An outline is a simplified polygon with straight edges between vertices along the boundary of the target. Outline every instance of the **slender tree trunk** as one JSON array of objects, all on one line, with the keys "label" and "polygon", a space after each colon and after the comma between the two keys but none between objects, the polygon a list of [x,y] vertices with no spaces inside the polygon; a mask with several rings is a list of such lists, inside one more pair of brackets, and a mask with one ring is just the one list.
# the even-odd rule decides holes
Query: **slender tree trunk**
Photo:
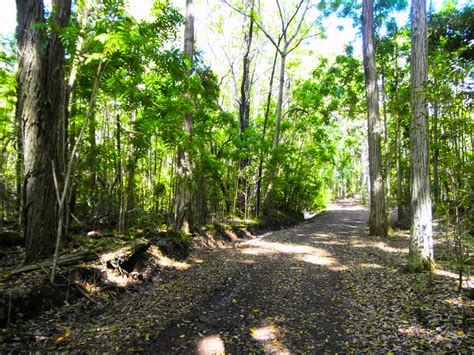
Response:
[{"label": "slender tree trunk", "polygon": [[121,132],[120,115],[116,113],[116,134],[117,160],[117,169],[118,187],[119,191],[118,195],[119,203],[118,229],[119,233],[123,233],[125,225],[125,203],[123,177],[122,155]]},{"label": "slender tree trunk", "polygon": [[[276,152],[279,144],[280,136],[280,128],[282,117],[283,100],[284,88],[285,77],[286,59],[286,53],[287,49],[286,45],[280,56],[281,59],[280,66],[279,89],[277,107],[277,118],[275,128],[274,139],[272,149],[272,160],[276,160]],[[276,164],[273,163],[270,170],[269,175],[269,183],[268,190],[266,196],[264,213],[267,214],[272,210],[273,188],[274,181],[277,171]]]},{"label": "slender tree trunk", "polygon": [[[175,214],[175,230],[181,230],[185,232],[189,232],[193,229],[192,216],[192,188],[191,184],[193,171],[191,159],[186,142],[178,148],[176,172],[177,176],[177,189],[175,203],[176,203]],[[194,7],[193,0],[186,0],[186,17],[184,41],[184,52],[190,61],[192,66],[194,66],[193,62],[194,54]],[[189,136],[190,141],[192,138],[192,127],[193,123],[191,113],[187,113],[183,120],[183,129]]]},{"label": "slender tree trunk", "polygon": [[379,112],[377,81],[377,76],[375,62],[373,11],[374,7],[373,0],[363,0],[362,26],[363,32],[363,57],[365,77],[365,82],[367,98],[368,132],[369,160],[370,194],[369,235],[386,236],[388,228],[385,206],[385,200],[384,187],[382,173],[381,150],[381,133],[382,129],[380,121]]},{"label": "slender tree trunk", "polygon": [[[131,137],[129,139],[130,142],[129,153],[127,168],[128,175],[127,180],[127,191],[126,208],[124,222],[125,230],[134,222],[134,211],[136,207],[135,194],[135,177],[138,158],[136,147],[133,145]],[[134,110],[130,115],[130,126],[132,127],[136,115]]]},{"label": "slender tree trunk", "polygon": [[[269,115],[270,109],[273,86],[273,84],[278,56],[278,49],[275,52],[270,78],[269,89],[267,97],[265,112],[261,146],[263,148],[266,136]],[[257,183],[256,200],[256,216],[260,216],[261,204],[261,188],[262,182],[263,166],[264,154],[262,149],[260,155],[258,173]]]},{"label": "slender tree trunk", "polygon": [[[246,50],[243,57],[243,65],[242,78],[240,92],[239,114],[240,126],[240,132],[242,136],[249,125],[250,107],[250,90],[251,86],[250,77],[250,53],[252,44],[253,36],[254,18],[255,17],[251,16],[249,22],[249,28],[247,33],[245,33],[245,37],[244,41],[246,45]],[[252,1],[251,11],[253,11],[254,5]]]},{"label": "slender tree trunk", "polygon": [[402,111],[398,108],[400,104],[399,89],[399,78],[398,57],[397,48],[395,48],[395,54],[393,59],[395,68],[394,72],[394,76],[395,102],[397,106],[396,115],[397,115],[396,130],[395,152],[396,156],[397,180],[397,216],[399,221],[406,219],[405,203],[403,189],[403,182],[402,159],[402,138],[401,134],[402,124]]},{"label": "slender tree trunk", "polygon": [[[241,140],[245,140],[245,133],[249,125],[250,117],[250,92],[251,88],[250,67],[251,62],[250,57],[253,35],[254,21],[254,17],[250,16],[248,32],[245,35],[244,41],[246,45],[246,50],[243,57],[243,69],[240,93],[239,113],[240,133]],[[248,182],[244,171],[249,163],[249,157],[243,157],[239,159],[239,186],[241,186],[241,196],[238,200],[239,209],[245,213],[246,208],[247,206],[246,191],[248,187]],[[252,0],[251,9],[252,13],[254,9],[254,0]]]},{"label": "slender tree trunk", "polygon": [[401,118],[399,113],[397,117],[396,142],[395,143],[397,170],[397,213],[399,221],[406,219],[403,199],[403,175],[401,163],[401,148],[402,150],[401,143]]},{"label": "slender tree trunk", "polygon": [[16,144],[17,154],[15,167],[16,183],[16,189],[17,199],[16,208],[18,212],[18,224],[21,230],[24,231],[23,218],[24,205],[23,172],[23,163],[24,165],[23,157],[23,153],[22,134],[21,129],[22,125],[20,119],[22,118],[18,116],[18,110],[17,108],[16,127]]},{"label": "slender tree trunk", "polygon": [[286,47],[281,54],[280,72],[279,83],[279,88],[277,108],[277,119],[275,128],[275,132],[272,150],[276,150],[278,147],[280,139],[280,129],[282,118],[283,103],[284,87],[285,78],[286,60]]},{"label": "slender tree trunk", "polygon": [[391,192],[390,194],[391,186],[391,179],[390,175],[391,171],[391,161],[389,141],[388,130],[388,121],[387,106],[385,84],[385,67],[383,63],[381,67],[382,86],[381,84],[382,98],[383,119],[384,127],[384,157],[386,162],[385,171],[385,179],[386,185],[384,190],[386,197],[386,201],[385,203],[387,208],[391,208],[390,207]]},{"label": "slender tree trunk", "polygon": [[431,269],[434,263],[433,254],[432,219],[430,187],[428,147],[428,113],[425,88],[427,80],[427,35],[426,12],[426,0],[413,0],[411,7],[411,38],[412,42],[411,65],[411,169],[411,199],[412,219],[409,267],[414,270]]},{"label": "slender tree trunk", "polygon": [[92,113],[94,107],[96,94],[101,73],[102,63],[100,61],[97,71],[93,86],[91,97],[89,104],[88,110],[79,134],[75,141],[69,158],[65,164],[64,182],[60,190],[55,169],[54,161],[52,162],[53,178],[54,178],[55,190],[58,202],[58,222],[55,249],[50,281],[52,283],[54,282],[57,264],[58,262],[61,245],[65,232],[64,226],[68,224],[68,215],[65,214],[65,209],[70,198],[71,194],[69,192],[69,186],[72,182],[74,161],[75,161],[77,152],[87,126],[88,121]]},{"label": "slender tree trunk", "polygon": [[17,36],[19,52],[19,59],[17,79],[18,83],[17,91],[18,95],[17,116],[21,122],[24,159],[24,192],[25,196],[24,215],[24,232],[26,240],[26,262],[31,262],[54,254],[57,225],[57,204],[52,172],[52,161],[56,164],[60,161],[61,147],[58,146],[59,138],[59,126],[63,124],[65,103],[64,76],[64,51],[57,30],[67,25],[70,14],[71,0],[52,0],[53,10],[52,16],[55,28],[50,36],[41,24],[46,24],[43,2],[39,0],[24,1],[17,0]]},{"label": "slender tree trunk", "polygon": [[[438,103],[436,99],[433,102],[433,120],[432,118],[433,126],[433,194],[435,206],[439,203],[440,197],[439,177],[438,168],[439,154],[439,150],[438,143],[439,145],[438,132]],[[436,60],[434,60],[433,68],[434,86],[437,87],[437,79]]]}]

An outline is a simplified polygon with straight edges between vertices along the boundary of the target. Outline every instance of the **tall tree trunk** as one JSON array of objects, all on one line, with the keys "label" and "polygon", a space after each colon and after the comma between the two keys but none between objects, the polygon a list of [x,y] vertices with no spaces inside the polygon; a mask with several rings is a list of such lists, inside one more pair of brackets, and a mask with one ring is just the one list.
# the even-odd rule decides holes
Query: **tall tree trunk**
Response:
[{"label": "tall tree trunk", "polygon": [[[24,162],[23,157],[22,131],[22,125],[19,119],[21,119],[18,114],[18,109],[16,109],[17,114],[16,121],[16,144],[17,154],[15,167],[16,183],[16,187],[17,201],[16,206],[18,213],[18,224],[21,230],[24,231],[23,218],[24,220],[23,212],[24,200],[23,177],[23,166]],[[18,106],[18,100],[17,103]]]},{"label": "tall tree trunk", "polygon": [[[432,118],[433,126],[433,194],[435,206],[439,203],[440,199],[440,189],[438,168],[439,154],[439,148],[438,143],[439,145],[438,132],[438,103],[436,99],[433,102],[433,120]],[[434,86],[437,87],[437,79],[436,60],[434,60],[433,67]]]},{"label": "tall tree trunk", "polygon": [[[263,148],[266,136],[269,115],[270,109],[273,84],[278,56],[278,48],[275,52],[270,78],[269,89],[267,96],[266,106],[265,110],[263,131],[262,134],[262,140],[261,147]],[[260,216],[261,204],[261,190],[263,170],[263,166],[264,154],[262,149],[260,155],[258,173],[257,183],[256,200],[256,216]]]},{"label": "tall tree trunk", "polygon": [[401,119],[400,114],[397,114],[396,143],[395,141],[396,146],[395,149],[396,153],[397,175],[397,215],[399,221],[406,219],[404,204],[403,193],[403,175],[401,163],[401,155],[402,157],[401,151],[402,147],[401,146]]},{"label": "tall tree trunk", "polygon": [[374,8],[373,0],[363,0],[362,24],[363,36],[363,57],[367,103],[368,129],[369,165],[370,189],[370,200],[369,231],[370,235],[387,236],[388,224],[385,207],[385,200],[384,187],[382,173],[381,150],[381,133],[382,129],[380,121],[377,82],[377,76],[375,63],[374,32],[373,14]]},{"label": "tall tree trunk", "polygon": [[[193,169],[190,155],[185,143],[178,148],[176,173],[177,175],[177,187],[175,203],[176,204],[175,213],[175,229],[187,232],[191,231],[193,227],[192,218],[192,189],[191,182]],[[192,66],[194,66],[194,7],[193,0],[186,0],[186,18],[184,40],[184,52],[190,61]],[[193,122],[191,113],[187,113],[183,120],[183,130],[189,135],[189,139],[192,140],[192,128]]]},{"label": "tall tree trunk", "polygon": [[[245,140],[245,132],[249,126],[250,116],[250,92],[251,88],[250,67],[251,62],[250,55],[253,37],[254,20],[254,16],[251,14],[249,22],[249,27],[248,32],[245,33],[244,38],[246,49],[243,58],[243,69],[240,93],[239,113],[240,133],[241,140]],[[248,181],[243,172],[249,163],[249,157],[241,157],[239,160],[239,177],[238,186],[241,186],[241,192],[240,197],[238,200],[239,209],[245,216],[245,212],[247,205]],[[254,0],[252,0],[250,12],[253,12],[254,8]]]},{"label": "tall tree trunk", "polygon": [[[129,154],[127,168],[128,173],[127,182],[127,190],[126,209],[124,225],[126,230],[134,221],[134,211],[136,207],[135,190],[135,177],[137,164],[138,160],[138,156],[137,149],[133,143],[131,137],[129,137],[130,146],[129,147]],[[133,123],[136,118],[136,114],[134,110],[130,115],[130,127],[133,127]]]},{"label": "tall tree trunk", "polygon": [[384,128],[384,158],[386,162],[385,171],[385,182],[386,184],[384,189],[386,197],[385,205],[389,208],[390,204],[391,194],[391,176],[390,178],[392,160],[390,155],[390,151],[388,129],[388,120],[387,107],[386,92],[385,85],[386,87],[385,74],[385,67],[383,63],[381,67],[381,71],[382,85],[381,83],[382,99],[383,120]]},{"label": "tall tree trunk", "polygon": [[[286,45],[280,55],[281,60],[280,65],[279,90],[278,94],[277,111],[277,118],[275,128],[274,139],[272,149],[272,160],[276,160],[276,152],[279,144],[280,136],[280,128],[282,117],[283,102],[284,86],[285,79],[286,57],[287,47],[286,49]],[[274,181],[277,171],[276,164],[273,163],[270,170],[269,175],[269,185],[265,201],[265,206],[264,213],[267,214],[272,210],[273,188]]]},{"label": "tall tree trunk", "polygon": [[393,60],[394,64],[394,79],[395,101],[397,109],[396,112],[397,117],[396,130],[395,152],[396,156],[397,180],[397,216],[399,221],[406,219],[405,202],[403,190],[403,185],[402,156],[402,138],[401,134],[402,126],[402,113],[400,109],[399,84],[398,52],[398,48],[395,47]]},{"label": "tall tree trunk", "polygon": [[124,186],[123,181],[123,174],[122,155],[121,132],[120,115],[116,113],[116,136],[117,162],[117,166],[118,192],[119,212],[118,219],[118,229],[119,233],[123,233],[125,225],[125,215],[126,211],[125,202]]},{"label": "tall tree trunk", "polygon": [[17,78],[18,84],[17,92],[18,96],[17,116],[22,126],[22,135],[24,158],[24,192],[25,196],[24,215],[24,232],[26,240],[26,262],[31,262],[54,254],[57,225],[57,204],[52,172],[52,163],[61,168],[58,164],[62,161],[59,131],[64,119],[65,96],[64,69],[64,50],[59,37],[58,29],[66,26],[69,20],[71,7],[71,0],[52,0],[53,11],[52,16],[54,28],[49,38],[47,32],[41,24],[46,24],[43,1],[39,0],[24,1],[17,0],[17,36],[19,52],[19,61]]},{"label": "tall tree trunk", "polygon": [[414,270],[431,269],[434,263],[433,254],[432,219],[430,188],[428,145],[428,111],[426,98],[425,85],[427,81],[427,35],[426,12],[426,0],[413,0],[411,7],[411,39],[412,43],[411,56],[411,148],[411,201],[412,217],[409,267]]},{"label": "tall tree trunk", "polygon": [[[251,16],[249,22],[249,28],[247,33],[245,33],[245,37],[244,41],[246,46],[246,50],[243,57],[243,68],[241,85],[240,92],[241,96],[239,106],[239,115],[241,136],[245,131],[249,125],[250,107],[250,90],[251,86],[250,77],[250,53],[252,44],[253,36],[254,18],[255,17]],[[254,7],[254,3],[252,0],[251,11],[253,11]]]}]

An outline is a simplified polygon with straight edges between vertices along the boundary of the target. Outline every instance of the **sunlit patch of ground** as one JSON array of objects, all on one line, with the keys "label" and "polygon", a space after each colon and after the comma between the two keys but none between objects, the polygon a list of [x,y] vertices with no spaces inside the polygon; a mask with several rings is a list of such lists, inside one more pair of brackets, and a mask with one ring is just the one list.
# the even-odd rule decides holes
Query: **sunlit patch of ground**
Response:
[{"label": "sunlit patch of ground", "polygon": [[241,253],[247,255],[269,255],[276,254],[280,253],[277,250],[265,248],[245,248],[241,250]]},{"label": "sunlit patch of ground", "polygon": [[[166,256],[155,246],[151,246],[149,250],[150,250],[150,252],[156,260],[158,265],[168,268],[172,268],[180,270],[186,270],[192,267],[191,266],[190,264],[185,262],[179,262]],[[197,263],[200,261],[196,261]]]},{"label": "sunlit patch of ground", "polygon": [[362,263],[358,265],[359,268],[366,269],[381,269],[385,268],[385,267],[379,264],[373,263]]},{"label": "sunlit patch of ground", "polygon": [[198,258],[198,257],[193,256],[189,258],[190,261],[197,264],[201,264],[203,263],[203,259],[202,258]]},{"label": "sunlit patch of ground", "polygon": [[337,241],[320,241],[316,239],[317,243],[322,245],[337,246],[344,246],[345,244],[345,243]]},{"label": "sunlit patch of ground", "polygon": [[223,341],[219,335],[209,335],[211,336],[206,336],[198,340],[196,344],[195,354],[200,355],[210,355],[225,354],[225,346]]},{"label": "sunlit patch of ground", "polygon": [[251,259],[244,259],[240,261],[240,263],[250,265],[256,264],[256,261]]},{"label": "sunlit patch of ground", "polygon": [[332,205],[328,207],[327,211],[338,211],[342,210],[349,211],[364,211],[367,209],[364,207],[356,205],[352,206],[344,206],[342,209],[340,205]]},{"label": "sunlit patch of ground", "polygon": [[324,266],[333,271],[338,271],[342,270],[342,266],[327,250],[306,245],[285,243],[273,242],[257,239],[259,240],[254,240],[241,244],[240,252],[245,255],[266,255],[287,254],[294,255],[296,259],[313,265]]},{"label": "sunlit patch of ground", "polygon": [[397,248],[390,246],[386,243],[380,241],[364,240],[353,240],[355,241],[351,241],[351,247],[354,248],[370,248],[377,249],[383,252],[388,253],[402,253],[407,254],[408,252],[408,248]]},{"label": "sunlit patch of ground", "polygon": [[[436,269],[433,273],[436,275],[445,277],[450,278],[454,280],[459,280],[459,275],[460,274],[449,271],[440,269]],[[462,287],[468,289],[474,287],[474,280],[473,280],[467,276],[463,276],[462,281],[463,279],[462,286]]]},{"label": "sunlit patch of ground", "polygon": [[328,255],[325,256],[321,255],[307,254],[303,254],[305,255],[300,255],[296,257],[299,260],[315,265],[324,266],[328,268],[329,270],[334,271],[341,271],[345,269],[343,265],[340,264],[337,260],[333,258]]},{"label": "sunlit patch of ground", "polygon": [[290,350],[281,343],[280,335],[280,331],[274,324],[270,324],[257,328],[251,328],[250,333],[251,337],[261,343],[264,349],[267,353],[284,355],[285,354],[290,354]]}]

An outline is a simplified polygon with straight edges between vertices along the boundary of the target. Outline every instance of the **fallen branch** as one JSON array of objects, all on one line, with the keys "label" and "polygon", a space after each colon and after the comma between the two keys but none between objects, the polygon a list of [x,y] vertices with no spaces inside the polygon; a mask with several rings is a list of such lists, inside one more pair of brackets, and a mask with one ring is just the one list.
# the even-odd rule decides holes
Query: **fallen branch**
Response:
[{"label": "fallen branch", "polygon": [[97,305],[101,305],[101,303],[100,303],[91,297],[87,291],[87,290],[84,289],[83,286],[77,283],[75,285],[79,292],[90,301],[95,304]]}]

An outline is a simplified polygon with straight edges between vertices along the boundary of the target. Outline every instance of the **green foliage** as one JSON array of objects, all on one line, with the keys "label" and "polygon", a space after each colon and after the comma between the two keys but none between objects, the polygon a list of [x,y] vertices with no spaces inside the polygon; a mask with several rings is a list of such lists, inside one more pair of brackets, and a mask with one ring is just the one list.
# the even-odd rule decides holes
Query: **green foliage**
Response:
[{"label": "green foliage", "polygon": [[0,212],[0,216],[7,216],[11,215],[17,211],[16,200],[16,184],[18,179],[16,166],[16,162],[18,147],[17,141],[19,133],[18,126],[14,119],[15,115],[16,93],[16,83],[15,72],[16,62],[15,43],[13,39],[6,37],[0,37],[0,139],[0,165],[2,169],[0,176],[0,201],[2,201]]},{"label": "green foliage", "polygon": [[458,58],[473,62],[474,57],[474,43],[471,42],[474,37],[474,7],[467,5],[462,9],[456,9],[449,1],[439,13],[430,13],[429,24],[429,46],[430,52],[442,50],[448,53],[455,53]]},{"label": "green foliage", "polygon": [[[292,90],[286,95],[278,149],[273,150],[276,116],[276,97],[270,97],[269,114],[266,118],[266,78],[255,78],[250,91],[250,121],[247,129],[241,129],[238,119],[238,104],[234,105],[234,95],[203,59],[198,47],[192,60],[184,55],[177,37],[185,18],[166,0],[155,1],[150,19],[137,21],[128,11],[125,0],[93,1],[86,24],[82,23],[86,1],[77,2],[70,22],[66,28],[55,29],[50,13],[48,23],[38,25],[46,34],[57,33],[65,47],[68,75],[76,65],[77,75],[69,101],[67,129],[69,143],[77,136],[86,114],[99,61],[104,63],[95,110],[88,124],[84,145],[80,149],[71,204],[74,216],[81,222],[117,230],[119,218],[125,218],[127,227],[160,226],[173,221],[176,204],[178,148],[183,148],[188,155],[193,173],[187,178],[192,196],[194,216],[201,224],[218,221],[230,215],[246,218],[256,218],[257,192],[259,187],[261,203],[269,189],[270,173],[274,171],[274,209],[293,213],[321,209],[331,198],[355,195],[366,191],[365,142],[366,104],[362,64],[349,44],[344,54],[334,57],[316,57],[311,75],[300,81],[293,80],[292,72],[297,72],[303,62],[293,52],[288,72]],[[436,208],[438,216],[446,216],[454,205],[467,212],[472,202],[468,199],[472,178],[472,144],[471,95],[466,80],[472,70],[472,8],[457,9],[447,5],[441,12],[430,14],[430,80],[427,87],[432,113],[436,102],[437,126],[432,125],[431,153],[437,152],[439,196]],[[376,2],[376,51],[381,90],[381,111],[384,116],[383,160],[384,172],[392,202],[395,196],[404,207],[408,205],[410,184],[409,127],[410,94],[409,52],[410,48],[409,27],[399,27],[392,13],[406,7],[406,0]],[[0,133],[2,141],[0,163],[6,167],[5,180],[12,199],[21,176],[15,169],[18,129],[14,116],[15,77],[14,70],[16,58],[14,44],[3,41],[0,53]],[[352,1],[328,1],[317,4],[321,15],[337,10],[344,16],[359,17],[360,3]],[[217,33],[224,33],[225,17],[217,19]],[[192,130],[183,129],[183,117],[191,117]],[[236,64],[232,73],[238,89],[239,73]],[[251,14],[260,22],[266,14],[255,11]],[[459,265],[466,263],[464,256],[459,256]]]}]

